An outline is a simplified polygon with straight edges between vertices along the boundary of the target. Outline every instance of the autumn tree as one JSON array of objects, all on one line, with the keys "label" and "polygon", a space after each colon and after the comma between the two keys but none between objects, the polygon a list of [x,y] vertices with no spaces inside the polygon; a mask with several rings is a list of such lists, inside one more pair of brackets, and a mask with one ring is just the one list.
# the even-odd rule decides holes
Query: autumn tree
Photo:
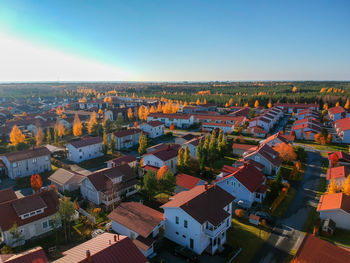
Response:
[{"label": "autumn tree", "polygon": [[327,144],[331,144],[332,142],[332,136],[333,135],[329,134],[327,136],[326,142]]},{"label": "autumn tree", "polygon": [[42,128],[39,128],[37,132],[35,137],[36,141],[36,145],[38,146],[42,144],[44,140],[45,135],[44,134],[42,130]]},{"label": "autumn tree", "polygon": [[127,112],[128,118],[128,119],[132,119],[133,117],[133,112],[132,108],[128,108],[128,114]]},{"label": "autumn tree", "polygon": [[188,169],[190,167],[191,161],[191,155],[188,144],[187,144],[185,148],[184,155],[184,162],[183,160],[185,168]]},{"label": "autumn tree", "polygon": [[25,137],[21,131],[17,126],[18,125],[14,125],[10,134],[10,140],[13,145],[16,146],[20,143],[23,143],[25,141]]},{"label": "autumn tree", "polygon": [[59,122],[57,123],[55,128],[57,129],[57,135],[61,138],[64,136],[65,132],[65,127],[63,123]]},{"label": "autumn tree", "polygon": [[38,192],[41,189],[42,185],[42,180],[39,174],[33,174],[31,177],[31,188],[32,188],[34,192]]},{"label": "autumn tree", "polygon": [[157,175],[158,189],[160,193],[164,193],[171,194],[174,192],[176,185],[176,178],[172,172],[171,172],[167,166],[163,166],[158,170]]},{"label": "autumn tree", "polygon": [[281,159],[285,161],[290,162],[295,160],[297,156],[292,145],[283,142],[279,144],[278,144],[273,147],[274,150],[278,152]]},{"label": "autumn tree", "polygon": [[113,153],[114,153],[116,149],[115,150],[116,146],[116,142],[115,137],[112,133],[112,137],[110,143],[110,148],[112,152]]},{"label": "autumn tree", "polygon": [[82,135],[82,131],[83,125],[79,118],[78,114],[75,114],[74,120],[73,123],[73,135],[76,136],[80,136]]},{"label": "autumn tree", "polygon": [[254,107],[257,108],[259,107],[259,101],[257,99],[254,104]]},{"label": "autumn tree", "polygon": [[181,172],[183,171],[184,165],[184,152],[182,147],[180,147],[178,151],[177,167],[177,170]]},{"label": "autumn tree", "polygon": [[47,143],[51,143],[52,138],[51,134],[51,130],[52,129],[48,128],[46,134],[46,141]]},{"label": "autumn tree", "polygon": [[145,119],[144,118],[144,107],[142,104],[139,108],[138,113],[138,118],[141,120]]},{"label": "autumn tree", "polygon": [[99,115],[101,116],[103,113],[102,109],[99,109],[98,112]]},{"label": "autumn tree", "polygon": [[200,101],[198,97],[196,103],[198,106],[200,103]]},{"label": "autumn tree", "polygon": [[107,133],[104,132],[103,135],[103,150],[104,154],[107,154],[109,145],[108,142],[108,138]]},{"label": "autumn tree", "polygon": [[272,103],[270,98],[268,105],[267,103],[267,107],[270,108],[272,107]]},{"label": "autumn tree", "polygon": [[350,102],[349,97],[346,101],[346,103],[344,107],[347,111],[348,110],[350,109]]},{"label": "autumn tree", "polygon": [[208,151],[208,157],[211,162],[213,162],[216,154],[217,143],[216,132],[217,131],[213,130],[211,135]]},{"label": "autumn tree", "polygon": [[168,128],[172,131],[175,130],[175,124],[174,123]]},{"label": "autumn tree", "polygon": [[350,196],[350,175],[348,175],[345,181],[342,185],[342,191],[345,195]]},{"label": "autumn tree", "polygon": [[141,134],[139,138],[139,144],[138,151],[140,155],[142,155],[146,152],[147,144],[147,139],[145,135],[143,135],[145,134],[141,132]]},{"label": "autumn tree", "polygon": [[298,90],[296,86],[293,86],[292,91],[294,93],[298,91],[296,90]]},{"label": "autumn tree", "polygon": [[337,154],[335,153],[333,153],[330,158],[331,167],[333,167],[337,166],[338,162],[339,162],[339,158]]},{"label": "autumn tree", "polygon": [[97,125],[97,119],[96,114],[97,113],[93,112],[90,117],[90,119],[88,123],[87,127],[89,134],[92,134],[93,132],[93,128],[94,130],[95,125]]},{"label": "autumn tree", "polygon": [[337,193],[338,191],[338,187],[335,180],[333,179],[332,179],[329,184],[328,187],[328,194],[330,194]]}]

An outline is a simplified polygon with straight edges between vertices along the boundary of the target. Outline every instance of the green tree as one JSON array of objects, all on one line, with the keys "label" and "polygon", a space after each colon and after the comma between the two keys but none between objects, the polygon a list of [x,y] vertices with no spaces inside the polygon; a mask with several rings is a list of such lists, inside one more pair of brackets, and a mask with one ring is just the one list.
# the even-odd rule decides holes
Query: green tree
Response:
[{"label": "green tree", "polygon": [[16,246],[20,245],[21,246],[24,239],[23,235],[22,234],[19,230],[17,226],[17,225],[16,221],[10,229],[9,232],[11,236],[12,242],[12,246]]},{"label": "green tree", "polygon": [[208,160],[209,147],[210,141],[210,136],[208,132],[205,137],[203,148],[203,165],[207,164]]},{"label": "green tree", "polygon": [[93,125],[92,130],[92,134],[98,136],[102,135],[103,133],[103,126],[99,123],[97,123]]},{"label": "green tree", "polygon": [[191,155],[188,144],[187,144],[185,148],[184,155],[184,165],[187,170],[190,166],[191,162]]},{"label": "green tree", "polygon": [[112,134],[112,137],[110,143],[110,148],[112,152],[113,153],[114,153],[116,149],[115,150],[116,146],[116,143],[114,134]]},{"label": "green tree", "polygon": [[141,134],[139,138],[139,144],[138,151],[140,155],[144,155],[142,154],[146,153],[147,145],[147,139],[145,135],[141,132]]},{"label": "green tree", "polygon": [[112,132],[113,122],[109,119],[105,120],[103,127],[104,131],[104,132],[108,134]]},{"label": "green tree", "polygon": [[121,113],[119,113],[115,122],[115,125],[118,130],[121,129],[124,122],[124,119]]},{"label": "green tree", "polygon": [[178,151],[177,167],[177,170],[180,172],[182,172],[184,167],[184,152],[182,147],[180,147]]},{"label": "green tree", "polygon": [[64,197],[60,199],[60,204],[58,214],[59,212],[60,217],[64,224],[64,228],[65,238],[66,243],[68,242],[68,238],[70,241],[70,227],[71,221],[75,211],[73,202],[70,201],[70,198],[64,196]]},{"label": "green tree", "polygon": [[213,162],[214,159],[216,154],[216,147],[217,143],[216,132],[217,131],[213,130],[211,136],[209,146],[208,153],[208,157],[211,162]]},{"label": "green tree", "polygon": [[158,188],[160,193],[174,194],[172,193],[174,192],[176,185],[176,178],[172,172],[168,169],[164,174],[163,176],[158,179]]},{"label": "green tree", "polygon": [[198,163],[199,161],[199,165],[201,172],[204,168],[204,155],[203,150],[204,152],[202,138],[200,138],[199,143],[197,147],[197,154],[196,152]]},{"label": "green tree", "polygon": [[147,171],[143,178],[143,189],[146,194],[150,200],[156,193],[157,189],[157,182],[156,175],[154,171]]},{"label": "green tree", "polygon": [[103,133],[103,150],[104,154],[107,154],[108,150],[108,145],[109,147],[108,141],[108,137],[106,133]]},{"label": "green tree", "polygon": [[58,143],[58,138],[59,138],[58,134],[58,130],[55,126],[54,131],[54,142],[57,143]]},{"label": "green tree", "polygon": [[50,144],[52,139],[51,133],[51,129],[49,128],[47,128],[46,136],[46,140],[48,144]]}]

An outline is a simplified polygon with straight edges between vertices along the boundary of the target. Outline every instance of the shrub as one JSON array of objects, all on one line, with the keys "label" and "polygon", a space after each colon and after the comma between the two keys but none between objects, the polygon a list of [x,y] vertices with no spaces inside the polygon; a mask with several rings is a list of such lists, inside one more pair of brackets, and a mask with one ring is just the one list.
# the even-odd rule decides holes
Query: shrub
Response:
[{"label": "shrub", "polygon": [[1,249],[1,254],[12,254],[12,250],[10,246],[5,245],[5,247],[4,245]]},{"label": "shrub", "polygon": [[235,215],[240,218],[244,217],[244,210],[242,209],[236,209],[235,211]]}]

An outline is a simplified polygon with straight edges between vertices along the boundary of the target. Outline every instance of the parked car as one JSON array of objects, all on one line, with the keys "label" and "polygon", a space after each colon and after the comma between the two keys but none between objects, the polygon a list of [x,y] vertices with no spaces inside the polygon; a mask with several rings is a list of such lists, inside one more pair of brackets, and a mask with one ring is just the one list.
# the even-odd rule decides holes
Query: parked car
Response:
[{"label": "parked car", "polygon": [[237,208],[243,209],[244,210],[248,210],[250,209],[250,205],[246,202],[242,200],[237,200],[237,201],[235,200],[234,202]]},{"label": "parked car", "polygon": [[275,221],[273,217],[267,213],[262,211],[259,211],[255,213],[255,215],[261,217],[259,218],[264,219],[268,222],[267,223],[271,224],[275,222],[273,221]]},{"label": "parked car", "polygon": [[181,256],[185,258],[187,262],[200,262],[197,254],[196,254],[188,248],[186,247],[179,246],[175,248],[174,253],[175,256]]}]

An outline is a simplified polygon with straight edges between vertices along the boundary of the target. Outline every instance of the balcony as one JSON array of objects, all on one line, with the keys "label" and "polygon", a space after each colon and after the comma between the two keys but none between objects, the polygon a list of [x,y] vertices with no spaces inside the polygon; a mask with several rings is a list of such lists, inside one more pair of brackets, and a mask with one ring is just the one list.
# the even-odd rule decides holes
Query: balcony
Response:
[{"label": "balcony", "polygon": [[222,231],[227,229],[229,227],[226,227],[226,220],[224,220],[220,225],[216,227],[212,226],[208,226],[204,229],[204,233],[210,237],[215,237]]}]

